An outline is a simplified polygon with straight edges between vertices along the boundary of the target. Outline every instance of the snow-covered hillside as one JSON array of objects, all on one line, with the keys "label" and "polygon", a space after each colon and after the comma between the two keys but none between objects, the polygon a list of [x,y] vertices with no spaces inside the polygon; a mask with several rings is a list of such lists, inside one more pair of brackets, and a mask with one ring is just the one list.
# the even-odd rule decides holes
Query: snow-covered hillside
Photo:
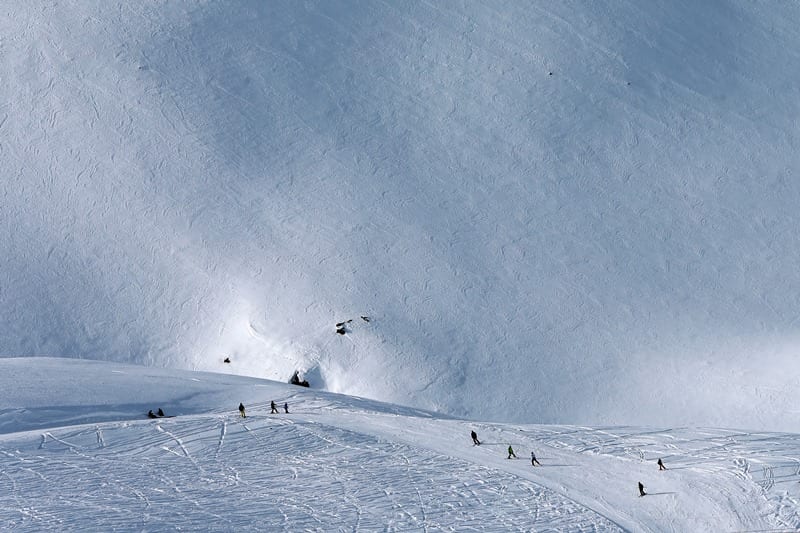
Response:
[{"label": "snow-covered hillside", "polygon": [[[302,531],[787,531],[800,527],[800,442],[796,434],[756,433],[678,428],[602,428],[469,422],[403,407],[251,378],[62,359],[25,358],[0,360],[0,528],[7,530],[107,531],[111,530]],[[289,413],[269,414],[270,401],[289,404]],[[144,414],[160,406],[170,418],[148,419]],[[468,434],[474,429],[483,443],[474,447]],[[535,451],[541,466],[531,467],[529,452]],[[247,418],[238,417],[238,402],[245,403]],[[648,494],[638,498],[637,483],[642,481]],[[511,445],[520,459],[508,459],[507,446]],[[658,471],[655,459],[663,458],[667,471]]]},{"label": "snow-covered hillside", "polygon": [[[799,110],[800,6],[791,2],[594,1],[590,2],[322,2],[14,2],[0,7],[0,224],[0,351],[4,356],[52,355],[286,379],[299,367],[316,388],[496,421],[800,429],[798,364],[800,172]],[[347,335],[336,335],[333,324],[349,319]]]}]

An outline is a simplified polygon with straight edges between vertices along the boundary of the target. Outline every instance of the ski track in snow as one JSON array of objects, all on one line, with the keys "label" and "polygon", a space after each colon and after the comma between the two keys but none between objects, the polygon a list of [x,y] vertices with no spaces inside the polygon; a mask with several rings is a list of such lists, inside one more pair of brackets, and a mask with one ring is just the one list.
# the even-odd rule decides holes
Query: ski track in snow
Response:
[{"label": "ski track in snow", "polygon": [[[115,364],[53,360],[25,361],[25,370],[50,369],[37,375],[36,388],[57,392],[58,402],[33,390],[24,400],[0,378],[0,429],[0,530],[149,530],[165,528],[189,530],[258,531],[736,531],[800,528],[800,437],[794,434],[696,428],[589,427],[550,425],[516,425],[462,420],[416,409],[249,378],[125,366],[125,385],[110,380],[87,395],[83,382],[102,383]],[[175,417],[148,419],[145,415],[151,405],[164,405]],[[290,402],[291,414],[269,414],[270,400]],[[235,406],[244,399],[250,416],[241,419]],[[527,457],[533,449],[543,466],[532,467]],[[637,498],[636,483],[643,482],[649,495]],[[520,460],[506,460],[507,446],[512,445]],[[474,447],[469,431],[475,430],[483,444]],[[661,457],[669,470],[660,473],[654,461]],[[4,379],[18,381],[14,373],[0,372]]]},{"label": "ski track in snow", "polygon": [[[796,435],[689,429],[598,428],[562,426],[510,426],[372,412],[313,400],[296,402],[298,415],[251,415],[245,421],[232,414],[222,420],[215,414],[59,428],[36,434],[4,435],[0,441],[0,467],[10,489],[0,495],[0,528],[80,529],[90,515],[93,528],[147,528],[165,522],[176,528],[206,527],[242,530],[353,530],[425,531],[486,529],[509,531],[552,530],[566,531],[685,530],[707,527],[800,527],[796,490],[786,493],[775,488],[799,482]],[[640,500],[634,495],[636,479],[644,481],[650,496]],[[475,427],[484,444],[473,447],[468,439],[469,427]],[[544,466],[532,468],[524,456],[532,448]],[[521,460],[505,460],[507,444],[513,445]],[[658,472],[654,463],[661,456],[669,471]]]}]

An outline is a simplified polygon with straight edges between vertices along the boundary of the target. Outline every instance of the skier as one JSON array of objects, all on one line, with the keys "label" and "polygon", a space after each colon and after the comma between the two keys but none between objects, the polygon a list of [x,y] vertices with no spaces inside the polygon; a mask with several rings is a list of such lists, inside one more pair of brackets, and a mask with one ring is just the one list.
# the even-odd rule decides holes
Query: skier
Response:
[{"label": "skier", "polygon": [[164,417],[165,415],[162,409],[160,407],[157,412],[157,415],[160,417]]},{"label": "skier", "polygon": [[479,445],[482,443],[478,440],[476,432],[474,430],[472,431],[471,432],[471,437],[473,441],[474,445]]},{"label": "skier", "polygon": [[288,406],[288,402],[285,402],[284,405],[284,410],[286,414],[289,414]]},{"label": "skier", "polygon": [[240,415],[242,418],[246,418],[245,409],[244,405],[241,402],[238,408],[239,409]]},{"label": "skier", "polygon": [[508,459],[514,458],[518,458],[517,457],[515,454],[511,445],[509,445],[508,450]]},{"label": "skier", "polygon": [[157,416],[152,412],[154,411],[150,410],[149,411],[147,416],[152,419],[157,418]]},{"label": "skier", "polygon": [[534,452],[532,450],[531,455],[531,463],[535,468],[536,464],[539,464],[540,467],[541,465],[541,464],[537,459]]},{"label": "skier", "polygon": [[275,402],[273,401],[271,401],[271,414],[276,413],[274,414],[278,413]]},{"label": "skier", "polygon": [[638,484],[639,494],[640,492],[640,497],[642,497],[646,495],[643,484],[640,481]]},{"label": "skier", "polygon": [[666,469],[663,463],[661,458],[659,458],[657,462],[660,471],[662,470],[666,470]]}]

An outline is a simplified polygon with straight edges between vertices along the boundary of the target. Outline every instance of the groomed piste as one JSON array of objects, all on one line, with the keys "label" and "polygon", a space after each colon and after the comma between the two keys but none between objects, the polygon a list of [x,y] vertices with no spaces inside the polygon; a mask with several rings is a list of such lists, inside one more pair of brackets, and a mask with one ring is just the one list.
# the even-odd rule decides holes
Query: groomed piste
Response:
[{"label": "groomed piste", "polygon": [[[798,435],[691,428],[615,428],[503,424],[455,419],[404,407],[252,378],[62,359],[28,358],[0,360],[0,469],[3,489],[0,493],[0,528],[7,530],[53,530],[376,531],[785,531],[800,527]],[[269,414],[270,401],[289,404],[290,413]],[[146,411],[160,407],[173,418],[147,419]],[[532,467],[527,457],[534,450],[542,466]],[[512,445],[520,459],[507,459],[507,446]],[[636,483],[643,482],[648,495],[639,498]],[[236,408],[243,401],[248,417],[241,418]],[[469,433],[475,430],[482,444],[474,446]],[[662,458],[667,470],[659,472],[656,459]]]}]

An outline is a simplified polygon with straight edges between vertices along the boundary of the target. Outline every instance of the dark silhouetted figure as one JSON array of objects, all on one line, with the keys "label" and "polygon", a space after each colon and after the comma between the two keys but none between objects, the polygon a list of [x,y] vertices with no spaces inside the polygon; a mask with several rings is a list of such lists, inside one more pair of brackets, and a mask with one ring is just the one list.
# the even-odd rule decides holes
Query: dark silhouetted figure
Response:
[{"label": "dark silhouetted figure", "polygon": [[531,455],[531,463],[534,467],[538,464],[540,467],[541,465],[541,464],[537,459],[534,452],[532,450]]},{"label": "dark silhouetted figure", "polygon": [[508,459],[514,458],[518,458],[517,457],[515,454],[511,445],[509,445],[508,450]]},{"label": "dark silhouetted figure", "polygon": [[663,463],[661,458],[659,458],[657,462],[658,466],[659,466],[659,470],[666,470],[666,468]]},{"label": "dark silhouetted figure", "polygon": [[152,419],[157,418],[157,416],[152,412],[154,411],[150,410],[149,411],[147,416]]},{"label": "dark silhouetted figure", "polygon": [[289,403],[285,402],[283,408],[284,406],[284,410],[287,415],[289,412],[288,408],[288,404]]},{"label": "dark silhouetted figure", "polygon": [[309,384],[307,380],[300,380],[298,371],[295,371],[291,378],[290,379],[289,383],[296,385],[307,387],[309,387]]},{"label": "dark silhouetted figure", "polygon": [[278,411],[276,405],[274,401],[271,401],[271,414],[275,414],[279,412]]},{"label": "dark silhouetted figure", "polygon": [[160,407],[157,412],[157,415],[160,417],[164,417],[165,415],[162,409]]},{"label": "dark silhouetted figure", "polygon": [[478,439],[476,432],[474,430],[472,431],[471,432],[471,437],[473,441],[474,445],[480,445],[481,443]]},{"label": "dark silhouetted figure", "polygon": [[643,484],[640,482],[639,481],[638,486],[640,497],[642,497],[646,495]]},{"label": "dark silhouetted figure", "polygon": [[239,409],[240,415],[242,418],[246,418],[245,409],[244,405],[241,402],[238,408]]},{"label": "dark silhouetted figure", "polygon": [[229,357],[227,357],[222,361],[225,363],[231,363],[231,361]]}]

